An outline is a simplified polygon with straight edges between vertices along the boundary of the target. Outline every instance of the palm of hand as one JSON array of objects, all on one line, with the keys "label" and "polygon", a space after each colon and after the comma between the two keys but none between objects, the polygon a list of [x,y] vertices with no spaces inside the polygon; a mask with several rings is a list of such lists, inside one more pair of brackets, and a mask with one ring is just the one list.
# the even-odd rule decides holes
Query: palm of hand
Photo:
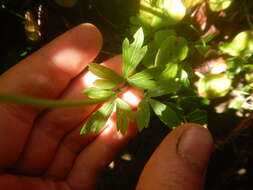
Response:
[{"label": "palm of hand", "polygon": [[[0,121],[1,125],[0,132],[0,171],[4,171],[0,176],[0,188],[21,190],[26,189],[65,189],[71,189],[75,190],[84,189],[93,189],[97,181],[99,172],[109,163],[120,148],[134,135],[136,131],[134,127],[130,128],[125,136],[121,136],[115,128],[115,123],[112,116],[111,121],[105,129],[99,134],[92,134],[80,136],[79,132],[85,119],[96,109],[96,105],[81,107],[47,109],[33,108],[25,106],[15,105],[0,105]],[[80,73],[86,66],[90,62],[96,57],[101,47],[102,42],[100,34],[95,27],[86,24],[75,28],[61,36],[11,69],[0,77],[0,91],[9,93],[22,94],[43,98],[56,98],[64,100],[68,99],[75,100],[86,98],[79,91],[90,86],[87,76],[91,73]],[[117,56],[105,62],[105,66],[112,67],[116,72],[120,72],[120,66],[121,58]]]}]

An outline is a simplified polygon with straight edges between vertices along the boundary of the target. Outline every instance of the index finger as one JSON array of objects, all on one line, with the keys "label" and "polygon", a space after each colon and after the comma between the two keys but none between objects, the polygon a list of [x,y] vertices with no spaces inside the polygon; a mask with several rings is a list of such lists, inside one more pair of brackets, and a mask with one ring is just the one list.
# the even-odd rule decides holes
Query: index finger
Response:
[{"label": "index finger", "polygon": [[[0,92],[8,93],[21,94],[42,98],[54,99],[58,97],[72,79],[80,73],[86,66],[90,62],[97,56],[102,45],[102,38],[100,33],[93,25],[87,24],[83,24],[67,32],[54,40],[50,43],[22,61],[14,67],[2,75],[0,77]],[[34,120],[41,110],[39,109],[26,106],[1,104],[0,107],[0,140],[0,170],[12,164],[17,158],[20,153],[28,135]],[[15,139],[15,143],[13,143],[13,139]]]}]

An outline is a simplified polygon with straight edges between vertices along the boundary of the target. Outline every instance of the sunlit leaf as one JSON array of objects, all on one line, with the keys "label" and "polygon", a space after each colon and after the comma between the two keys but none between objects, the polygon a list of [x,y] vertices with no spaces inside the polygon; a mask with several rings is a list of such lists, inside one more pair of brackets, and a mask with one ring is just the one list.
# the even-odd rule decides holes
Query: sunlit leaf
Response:
[{"label": "sunlit leaf", "polygon": [[189,87],[190,86],[190,82],[188,77],[188,73],[183,69],[181,69],[180,79],[180,83],[181,81],[185,87]]},{"label": "sunlit leaf", "polygon": [[98,88],[93,87],[89,88],[88,88],[80,92],[88,96],[89,98],[96,99],[104,98],[109,97],[115,95],[115,92],[111,90],[103,90]]},{"label": "sunlit leaf", "polygon": [[123,74],[125,78],[132,74],[145,55],[147,51],[147,46],[142,47],[144,40],[144,35],[143,30],[141,27],[135,34],[133,43],[130,44],[128,39],[125,39],[123,42],[122,48],[123,56]]},{"label": "sunlit leaf", "polygon": [[252,31],[243,31],[236,35],[232,42],[226,43],[221,46],[220,45],[220,50],[227,54],[231,55],[232,56],[246,55],[247,54],[252,55],[253,51],[253,35]]},{"label": "sunlit leaf", "polygon": [[147,128],[150,120],[150,107],[148,101],[148,99],[144,98],[140,103],[138,107],[137,114],[137,122],[138,130],[141,131],[145,128]]},{"label": "sunlit leaf", "polygon": [[156,57],[155,61],[155,65],[159,66],[160,65],[165,65],[169,63],[170,62],[178,62],[182,61],[187,57],[188,51],[187,41],[183,38],[182,37],[170,36],[166,39],[165,39],[158,51]]},{"label": "sunlit leaf", "polygon": [[113,110],[115,103],[113,102],[110,102],[106,103],[100,108],[90,116],[90,117],[86,122],[82,128],[80,134],[86,134],[92,132],[98,133],[105,125],[111,114]]},{"label": "sunlit leaf", "polygon": [[182,0],[183,4],[188,8],[192,8],[200,3],[204,1],[205,0]]},{"label": "sunlit leaf", "polygon": [[116,101],[116,119],[117,129],[124,135],[128,127],[129,123],[132,119],[132,110],[130,106],[125,102],[119,98],[117,98]]},{"label": "sunlit leaf", "polygon": [[232,4],[233,0],[207,0],[208,3],[211,10],[216,12],[221,11],[226,9]]},{"label": "sunlit leaf", "polygon": [[155,113],[160,119],[162,122],[166,124],[169,128],[175,127],[181,124],[182,122],[174,110],[169,107],[169,106],[158,101],[153,99],[149,99],[151,100],[149,101],[152,108]]},{"label": "sunlit leaf", "polygon": [[119,84],[123,82],[125,80],[122,77],[115,72],[109,68],[99,64],[93,63],[91,63],[87,66],[89,66],[89,70],[97,76],[103,79],[105,79],[113,81],[114,83],[118,83]]},{"label": "sunlit leaf", "polygon": [[231,87],[232,81],[228,76],[227,74],[208,74],[201,78],[199,79],[197,87],[198,88],[198,92],[200,96],[212,99],[217,98],[223,97],[224,96],[229,92]]},{"label": "sunlit leaf", "polygon": [[186,9],[181,1],[182,0],[163,0],[155,1],[145,0],[141,0],[140,3],[139,19],[142,25],[149,27],[156,28],[167,27],[165,26],[173,25],[177,23],[181,20],[182,20],[185,15],[186,11]]},{"label": "sunlit leaf", "polygon": [[99,80],[94,81],[93,84],[96,88],[103,89],[112,89],[118,86],[119,84],[119,83],[109,80],[97,79]]},{"label": "sunlit leaf", "polygon": [[177,75],[179,67],[177,63],[168,63],[165,68],[162,72],[159,77],[160,80],[164,80],[175,79],[175,78]]},{"label": "sunlit leaf", "polygon": [[240,96],[239,96],[235,98],[230,101],[228,108],[231,109],[237,110],[241,109],[244,102],[246,101],[244,97]]},{"label": "sunlit leaf", "polygon": [[138,88],[145,89],[151,89],[156,87],[157,86],[157,82],[154,80],[152,79],[158,78],[158,77],[164,68],[165,67],[154,67],[156,68],[152,68],[146,69],[128,78],[128,80],[129,84]]}]

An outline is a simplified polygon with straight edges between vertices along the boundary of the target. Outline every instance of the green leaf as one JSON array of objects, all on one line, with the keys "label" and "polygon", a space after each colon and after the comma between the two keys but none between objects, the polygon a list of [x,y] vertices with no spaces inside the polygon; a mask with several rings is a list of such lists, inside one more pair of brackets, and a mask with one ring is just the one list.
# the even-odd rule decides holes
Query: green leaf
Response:
[{"label": "green leaf", "polygon": [[144,90],[148,90],[156,88],[157,84],[157,82],[153,80],[135,80],[131,81],[133,80],[128,80],[128,81],[131,86],[139,88]]},{"label": "green leaf", "polygon": [[177,75],[178,71],[179,68],[177,63],[168,63],[163,71],[159,77],[160,80],[164,80],[175,79]]},{"label": "green leaf", "polygon": [[93,84],[96,88],[103,89],[112,89],[118,86],[119,84],[119,83],[109,80],[97,79],[99,80],[94,81]]},{"label": "green leaf", "polygon": [[157,82],[153,80],[151,80],[157,78],[160,74],[164,68],[165,67],[154,67],[156,68],[152,68],[146,69],[128,78],[127,80],[129,84],[135,87],[143,89],[151,89],[156,87],[157,86]]},{"label": "green leaf", "polygon": [[92,132],[98,133],[105,125],[111,114],[113,110],[115,104],[114,100],[113,102],[109,102],[104,104],[104,105],[91,115],[89,119],[86,122],[82,128],[80,134],[86,134]]},{"label": "green leaf", "polygon": [[176,34],[175,30],[169,29],[163,29],[165,30],[160,30],[155,33],[154,37],[154,41],[156,44],[160,46],[164,41],[164,39],[168,38],[170,36],[176,36]]},{"label": "green leaf", "polygon": [[178,62],[182,61],[186,58],[188,53],[188,49],[187,42],[183,37],[169,36],[168,38],[164,40],[159,49],[157,53],[155,61],[155,65],[159,66],[160,65],[165,65],[169,63],[170,62]]},{"label": "green leaf", "polygon": [[247,55],[247,54],[252,55],[253,51],[253,36],[252,31],[243,31],[236,35],[232,41],[228,43],[223,44],[220,48],[221,51],[232,56]]},{"label": "green leaf", "polygon": [[171,128],[175,127],[179,125],[181,125],[182,122],[174,110],[169,107],[169,106],[151,98],[149,102],[155,114],[159,117],[161,121],[167,125],[167,126]]},{"label": "green leaf", "polygon": [[226,9],[232,4],[233,0],[209,0],[207,1],[211,10],[215,12],[221,11]]},{"label": "green leaf", "polygon": [[197,85],[198,91],[198,93],[200,96],[212,99],[223,97],[230,91],[232,83],[232,81],[228,76],[227,74],[208,74],[201,78],[200,78]]},{"label": "green leaf", "polygon": [[128,127],[129,123],[132,119],[132,110],[130,106],[125,102],[119,98],[117,98],[116,101],[116,119],[117,129],[124,135]]},{"label": "green leaf", "polygon": [[138,129],[140,132],[145,128],[147,128],[150,120],[150,107],[148,101],[147,97],[146,99],[145,97],[140,103],[138,107],[137,114],[137,123]]},{"label": "green leaf", "polygon": [[246,102],[245,98],[243,96],[239,96],[235,98],[230,101],[228,108],[231,109],[237,110],[241,109],[244,102]]},{"label": "green leaf", "polygon": [[180,90],[181,86],[182,85],[174,81],[170,80],[166,81],[158,81],[157,84],[156,88],[151,88],[153,89],[148,90],[148,96],[153,97],[157,97],[172,93],[174,93]]},{"label": "green leaf", "polygon": [[111,69],[99,64],[93,63],[91,63],[87,66],[89,66],[89,70],[94,74],[99,77],[103,79],[105,79],[113,81],[115,83],[119,84],[125,81],[124,80],[122,77],[112,70]]},{"label": "green leaf", "polygon": [[181,1],[182,0],[158,0],[154,1],[146,0],[140,0],[139,20],[142,23],[140,24],[150,28],[151,27],[157,29],[163,27],[164,27],[175,24],[182,20],[185,15],[186,11],[186,9]]},{"label": "green leaf", "polygon": [[104,98],[112,96],[116,94],[114,91],[110,90],[104,90],[93,87],[89,88],[88,88],[80,92],[83,94],[87,95],[89,98],[96,99]]},{"label": "green leaf", "polygon": [[190,113],[186,116],[186,118],[188,121],[189,122],[200,124],[202,125],[207,123],[207,112],[206,110],[196,109],[196,110]]},{"label": "green leaf", "polygon": [[200,3],[204,1],[205,0],[182,0],[183,4],[188,8],[192,8]]},{"label": "green leaf", "polygon": [[180,82],[182,82],[182,83],[185,87],[189,87],[190,86],[190,82],[188,77],[188,73],[183,69],[181,69]]},{"label": "green leaf", "polygon": [[138,65],[144,57],[147,51],[147,46],[142,47],[144,40],[144,35],[143,30],[141,27],[135,34],[133,43],[130,44],[128,39],[125,39],[123,42],[122,48],[123,56],[123,74],[125,78],[132,74]]}]

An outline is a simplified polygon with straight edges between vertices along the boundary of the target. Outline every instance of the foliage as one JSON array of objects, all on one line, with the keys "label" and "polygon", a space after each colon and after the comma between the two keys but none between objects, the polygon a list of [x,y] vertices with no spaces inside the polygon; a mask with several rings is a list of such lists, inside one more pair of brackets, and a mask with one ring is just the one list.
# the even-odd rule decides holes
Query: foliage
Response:
[{"label": "foliage", "polygon": [[[132,34],[123,40],[122,47],[123,65],[122,70],[123,76],[119,75],[110,69],[95,63],[89,63],[89,70],[99,78],[93,83],[94,87],[86,89],[80,92],[88,96],[91,100],[80,102],[67,102],[55,101],[55,103],[33,98],[16,96],[0,95],[0,101],[22,103],[48,107],[59,106],[88,105],[86,104],[105,102],[86,122],[81,130],[81,134],[100,131],[106,123],[115,108],[117,129],[124,135],[130,122],[137,121],[139,132],[148,127],[151,116],[155,114],[162,122],[172,129],[185,122],[193,122],[201,124],[207,124],[208,105],[214,101],[223,99],[226,104],[226,110],[237,110],[242,111],[253,110],[251,102],[252,98],[253,67],[251,63],[253,55],[253,35],[250,27],[242,31],[237,31],[237,34],[228,36],[227,40],[216,38],[216,31],[202,29],[207,19],[205,15],[195,22],[192,14],[204,7],[213,14],[226,15],[234,1],[230,0],[140,0],[139,11],[130,18],[130,24],[126,32]],[[133,110],[126,102],[119,98],[120,94],[129,86],[143,90],[143,97],[137,109]],[[210,63],[207,71],[203,71],[202,65],[207,59]],[[195,56],[201,59],[194,60]],[[213,53],[217,59],[213,59]]]}]

